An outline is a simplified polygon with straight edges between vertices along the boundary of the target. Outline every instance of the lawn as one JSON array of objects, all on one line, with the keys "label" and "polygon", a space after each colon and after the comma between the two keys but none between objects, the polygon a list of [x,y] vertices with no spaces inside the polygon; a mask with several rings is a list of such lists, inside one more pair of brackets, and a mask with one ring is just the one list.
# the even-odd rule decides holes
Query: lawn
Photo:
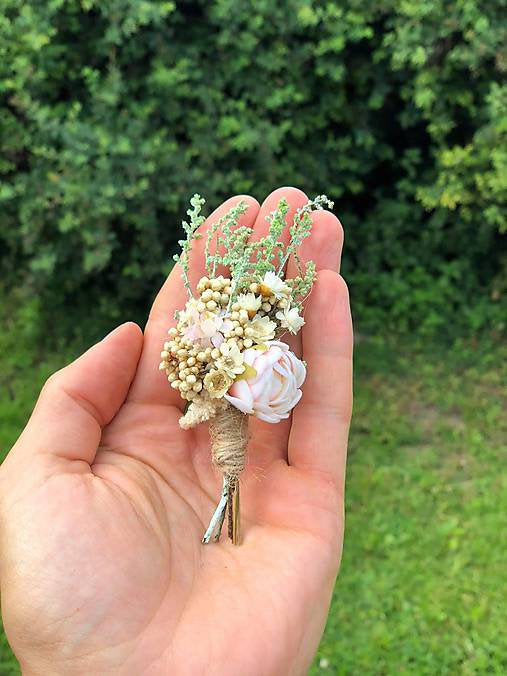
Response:
[{"label": "lawn", "polygon": [[[452,348],[425,348],[401,341],[390,344],[380,340],[362,339],[356,347],[355,413],[351,435],[347,488],[347,528],[342,568],[336,588],[327,628],[311,674],[507,674],[507,643],[504,592],[507,563],[507,531],[504,518],[507,511],[506,423],[502,416],[502,351],[499,346],[461,343]],[[18,320],[5,325],[0,341],[0,458],[20,432],[45,377],[67,359],[73,349],[43,353],[33,335],[19,328]],[[0,676],[19,673],[2,633],[0,637]]]},{"label": "lawn", "polygon": [[505,585],[507,566],[507,493],[505,396],[502,404],[502,351],[458,346],[453,350],[415,350],[401,344],[392,347],[363,343],[356,350],[356,396],[347,476],[347,521],[343,561],[325,634],[311,674],[507,674],[507,651]]}]

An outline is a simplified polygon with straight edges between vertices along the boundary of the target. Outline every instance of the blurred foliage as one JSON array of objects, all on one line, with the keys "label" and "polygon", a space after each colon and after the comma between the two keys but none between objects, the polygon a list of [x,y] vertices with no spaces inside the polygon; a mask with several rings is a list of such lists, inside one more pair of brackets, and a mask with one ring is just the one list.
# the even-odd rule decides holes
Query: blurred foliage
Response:
[{"label": "blurred foliage", "polygon": [[382,326],[429,335],[462,329],[503,328],[502,305],[507,267],[499,236],[506,229],[507,161],[507,33],[505,0],[404,0],[361,1],[271,0],[178,0],[171,2],[144,0],[49,0],[43,3],[0,0],[0,131],[2,139],[0,201],[0,262],[3,278],[37,296],[62,332],[84,312],[110,320],[144,308],[166,271],[188,197],[196,191],[207,196],[211,207],[230,194],[248,192],[261,199],[277,185],[295,184],[311,195],[324,191],[336,200],[336,209],[346,229],[347,249],[344,273],[350,283],[358,324],[371,332]]}]

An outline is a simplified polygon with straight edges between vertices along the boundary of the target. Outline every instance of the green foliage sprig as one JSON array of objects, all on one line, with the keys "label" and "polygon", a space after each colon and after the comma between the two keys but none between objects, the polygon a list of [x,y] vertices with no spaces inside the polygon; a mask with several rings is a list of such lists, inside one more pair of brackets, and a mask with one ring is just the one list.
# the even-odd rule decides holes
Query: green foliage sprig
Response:
[{"label": "green foliage sprig", "polygon": [[[206,237],[205,250],[205,265],[208,275],[214,278],[218,266],[224,266],[229,270],[233,292],[230,299],[229,306],[233,303],[240,290],[245,287],[253,280],[261,280],[266,272],[271,271],[283,278],[285,265],[291,255],[296,259],[299,275],[291,281],[294,297],[305,297],[310,291],[316,276],[314,262],[308,261],[304,266],[297,251],[304,239],[310,235],[312,226],[311,211],[322,209],[326,206],[332,208],[334,203],[324,195],[320,195],[296,211],[293,222],[289,227],[289,241],[285,244],[281,238],[285,226],[289,205],[285,197],[280,200],[276,209],[266,217],[269,227],[267,234],[258,240],[250,240],[254,228],[238,224],[240,219],[247,209],[247,204],[242,200],[215,222],[210,224]],[[188,277],[188,262],[192,241],[202,236],[197,229],[205,220],[201,213],[202,206],[206,201],[197,194],[191,198],[192,209],[186,212],[190,217],[190,224],[184,221],[183,227],[187,236],[185,240],[178,240],[183,253],[174,255],[174,260],[181,264],[184,283],[190,296],[193,296]]]},{"label": "green foliage sprig", "polygon": [[187,236],[185,240],[179,240],[178,243],[182,250],[181,254],[174,254],[173,260],[181,265],[184,284],[190,296],[192,296],[192,292],[188,276],[189,264],[189,257],[191,250],[193,241],[202,237],[202,234],[196,231],[205,221],[205,217],[201,215],[202,207],[206,201],[196,194],[190,199],[191,208],[186,211],[190,219],[190,223],[183,221],[182,226]]},{"label": "green foliage sprig", "polygon": [[[241,201],[233,207],[222,217],[210,226],[206,240],[205,253],[205,264],[207,272],[211,277],[215,277],[217,266],[221,264],[228,266],[232,263],[234,257],[234,253],[238,248],[243,249],[251,233],[251,229],[247,227],[236,227],[242,214],[247,210],[247,204],[243,201]],[[224,250],[226,254],[220,255],[218,251],[220,245]],[[215,253],[211,253],[211,247],[214,240],[215,242]]]},{"label": "green foliage sprig", "polygon": [[276,256],[280,260],[282,256],[283,244],[280,240],[282,232],[286,225],[286,216],[289,209],[289,205],[285,198],[282,198],[278,204],[276,209],[268,215],[266,219],[269,224],[268,234],[257,242],[253,242],[250,249],[256,258],[256,265],[255,272],[258,276],[262,276],[265,272],[275,270],[276,266],[273,262]]},{"label": "green foliage sprig", "polygon": [[278,272],[282,271],[291,254],[294,256],[298,267],[299,273],[302,274],[301,262],[298,253],[298,249],[303,241],[310,233],[312,225],[310,214],[312,210],[321,210],[327,207],[333,210],[334,202],[330,200],[324,195],[320,195],[296,211],[293,224],[290,228],[290,241],[286,249],[285,254],[281,260]]},{"label": "green foliage sprig", "polygon": [[[314,261],[308,261],[306,264],[305,270],[300,273],[301,274],[292,280],[292,294],[296,301],[295,305],[300,309],[302,305],[302,301],[308,296],[316,279],[316,267]],[[298,256],[297,260],[301,270],[301,263]]]}]

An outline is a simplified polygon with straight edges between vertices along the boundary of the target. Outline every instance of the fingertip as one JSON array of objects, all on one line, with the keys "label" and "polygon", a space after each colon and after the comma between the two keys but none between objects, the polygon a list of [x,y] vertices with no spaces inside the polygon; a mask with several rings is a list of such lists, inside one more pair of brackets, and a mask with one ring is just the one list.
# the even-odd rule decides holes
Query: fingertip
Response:
[{"label": "fingertip", "polygon": [[119,355],[119,357],[129,361],[136,360],[136,364],[139,359],[141,354],[144,339],[142,330],[136,322],[128,321],[117,327],[106,336],[103,340],[98,343],[95,348],[105,343],[114,356]]},{"label": "fingertip", "polygon": [[31,418],[23,434],[28,452],[36,452],[73,460],[85,460],[89,465],[93,461],[100,439],[101,429],[111,421],[125,400],[137,370],[143,343],[143,335],[139,326],[133,322],[126,322],[118,327],[74,361],[52,375],[44,385]]},{"label": "fingertip", "polygon": [[329,266],[329,269],[334,269],[339,270],[339,263],[344,241],[344,230],[342,225],[338,218],[331,212],[326,210],[313,211],[311,215],[313,227],[312,228],[312,233],[306,241],[310,242],[313,236],[317,241],[318,246],[328,244],[334,251],[338,262],[336,266]]},{"label": "fingertip", "polygon": [[[278,188],[270,193],[263,201],[258,212],[255,227],[254,239],[259,239],[265,236],[269,230],[269,224],[267,219],[272,212],[277,209],[279,202],[284,198],[288,204],[288,210],[285,217],[287,225],[291,224],[297,210],[305,205],[308,201],[307,195],[302,191],[297,188],[288,186]],[[281,235],[281,240],[287,242],[289,239],[289,228],[285,227]]]},{"label": "fingertip", "polygon": [[314,290],[317,291],[322,301],[328,300],[330,298],[337,299],[341,302],[349,302],[349,292],[347,284],[342,276],[337,271],[330,269],[322,269],[317,272],[317,278],[314,285]]},{"label": "fingertip", "polygon": [[337,282],[339,289],[340,287],[340,292],[346,299],[348,301],[350,295],[348,285],[342,275],[338,273],[337,276]]},{"label": "fingertip", "polygon": [[341,222],[334,212],[327,209],[320,209],[312,212],[311,215],[314,221],[314,217],[321,218],[329,219],[333,221],[341,232],[343,233],[343,226]]},{"label": "fingertip", "polygon": [[129,337],[133,339],[137,339],[142,338],[143,334],[142,330],[138,324],[132,321],[128,321],[118,326],[109,333],[103,338],[103,342],[112,339],[118,339],[121,334],[122,338]]},{"label": "fingertip", "polygon": [[137,335],[141,337],[142,337],[143,333],[142,329],[141,328],[136,322],[130,320],[126,322],[121,326],[127,327],[131,334]]},{"label": "fingertip", "polygon": [[[339,221],[331,212],[325,211],[316,211],[311,213],[312,223],[312,228],[310,236],[305,239],[301,246],[300,256],[303,261],[314,261],[317,271],[325,269],[339,271],[343,244],[343,229]],[[295,276],[297,269],[295,261],[291,259],[287,270],[288,276]]]},{"label": "fingertip", "polygon": [[255,218],[260,208],[260,205],[257,199],[250,195],[246,194],[238,194],[229,198],[222,203],[207,217],[204,229],[208,228],[216,217],[224,214],[242,201],[248,205],[244,215],[250,220]]},{"label": "fingertip", "polygon": [[345,280],[339,273],[335,273],[334,285],[336,290],[335,301],[335,305],[340,308],[348,310],[348,314],[350,314],[350,295],[348,286]]},{"label": "fingertip", "polygon": [[348,286],[345,280],[336,270],[324,269],[317,272],[317,276],[316,285],[322,296],[322,302],[326,302],[332,307],[338,306],[348,308],[350,305],[349,291]]},{"label": "fingertip", "polygon": [[286,216],[287,223],[290,223],[297,209],[301,208],[309,201],[308,197],[301,189],[289,186],[277,188],[273,191],[265,198],[260,207],[258,219],[258,225],[262,226],[265,219],[278,205],[282,198],[286,200],[289,206],[289,210]]},{"label": "fingertip", "polygon": [[307,323],[303,329],[303,347],[305,340],[305,333],[308,340],[322,340],[330,351],[336,349],[343,356],[351,356],[352,352],[353,338],[352,320],[351,315],[348,286],[342,276],[335,271],[326,269],[319,271],[309,299],[307,313]]},{"label": "fingertip", "polygon": [[273,191],[266,197],[265,201],[275,199],[280,199],[283,197],[285,197],[289,203],[298,203],[305,204],[309,199],[305,192],[298,188],[293,186],[283,186],[278,188]]},{"label": "fingertip", "polygon": [[[200,239],[194,242],[190,256],[188,276],[192,287],[196,286],[199,280],[205,273],[205,253],[207,240],[212,228],[232,209],[242,202],[246,205],[246,209],[238,218],[238,226],[244,226],[253,228],[260,206],[257,200],[253,196],[242,194],[238,194],[226,200],[221,204],[207,217],[205,221],[200,227],[198,231]],[[223,253],[223,247],[217,240],[217,233],[215,233],[211,250],[215,252],[217,249]],[[216,269],[217,274],[227,274],[226,266],[220,265]]]},{"label": "fingertip", "polygon": [[138,347],[139,352],[142,348],[144,337],[143,331],[137,323],[132,321],[128,321],[122,326],[124,327],[122,332],[130,342],[137,347]]}]

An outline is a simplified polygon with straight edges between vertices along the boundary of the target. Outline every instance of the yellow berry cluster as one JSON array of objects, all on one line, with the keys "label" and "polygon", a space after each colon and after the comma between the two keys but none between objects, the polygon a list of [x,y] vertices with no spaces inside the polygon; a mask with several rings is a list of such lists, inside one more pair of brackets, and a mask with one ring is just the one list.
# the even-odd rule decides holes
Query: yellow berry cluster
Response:
[{"label": "yellow berry cluster", "polygon": [[207,277],[202,277],[197,284],[197,292],[200,294],[197,305],[197,310],[201,312],[206,310],[215,311],[220,307],[226,308],[229,302],[232,293],[231,280],[220,275],[221,276],[211,279]]}]

